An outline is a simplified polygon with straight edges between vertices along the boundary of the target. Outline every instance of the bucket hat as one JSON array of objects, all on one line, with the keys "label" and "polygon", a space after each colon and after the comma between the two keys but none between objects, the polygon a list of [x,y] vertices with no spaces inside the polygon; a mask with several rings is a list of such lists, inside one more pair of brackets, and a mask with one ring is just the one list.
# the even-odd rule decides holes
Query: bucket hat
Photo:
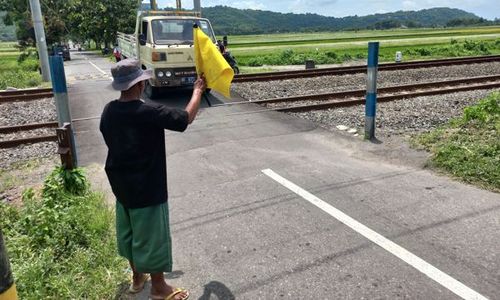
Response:
[{"label": "bucket hat", "polygon": [[137,83],[148,79],[152,78],[152,70],[142,70],[141,66],[139,61],[135,59],[124,59],[119,62],[113,67],[111,68],[111,72],[113,79],[111,86],[114,89],[120,91],[125,91],[129,89]]}]

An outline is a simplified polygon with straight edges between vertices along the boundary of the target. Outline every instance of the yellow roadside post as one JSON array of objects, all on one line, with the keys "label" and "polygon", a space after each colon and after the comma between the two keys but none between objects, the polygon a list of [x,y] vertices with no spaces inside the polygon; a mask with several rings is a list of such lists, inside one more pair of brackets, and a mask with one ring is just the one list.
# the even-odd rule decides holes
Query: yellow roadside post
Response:
[{"label": "yellow roadside post", "polygon": [[6,248],[4,244],[3,235],[0,229],[0,300],[17,300],[17,293],[13,278],[10,267],[10,264],[7,255]]}]

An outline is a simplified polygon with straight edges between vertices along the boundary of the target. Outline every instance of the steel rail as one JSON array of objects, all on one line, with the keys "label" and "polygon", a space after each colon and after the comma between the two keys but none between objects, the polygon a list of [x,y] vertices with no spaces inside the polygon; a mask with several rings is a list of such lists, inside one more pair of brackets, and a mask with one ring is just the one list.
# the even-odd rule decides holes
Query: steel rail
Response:
[{"label": "steel rail", "polygon": [[43,128],[55,128],[58,126],[58,122],[49,122],[45,123],[36,123],[19,125],[11,126],[6,126],[0,127],[0,133],[10,133],[14,132],[31,130]]},{"label": "steel rail", "polygon": [[43,142],[53,141],[57,141],[57,136],[55,135],[49,135],[45,136],[35,137],[19,139],[12,140],[0,141],[0,148],[13,148],[19,146],[23,144],[31,144]]},{"label": "steel rail", "polygon": [[0,91],[0,96],[20,95],[34,93],[41,93],[52,92],[52,88],[35,88],[33,89],[24,89],[10,90],[6,90]]},{"label": "steel rail", "polygon": [[[500,82],[496,82],[492,83],[484,83],[482,84],[443,88],[444,87],[437,87],[434,89],[423,91],[415,91],[411,93],[407,92],[389,95],[382,95],[376,98],[378,102],[386,102],[401,99],[444,94],[483,89],[493,89],[500,88]],[[364,96],[359,98],[346,100],[334,101],[326,101],[321,103],[306,105],[302,105],[283,107],[269,108],[269,110],[284,112],[302,112],[316,110],[322,110],[332,108],[345,107],[365,104]]]},{"label": "steel rail", "polygon": [[46,88],[42,89],[28,89],[9,91],[0,91],[0,103],[27,101],[53,97],[52,89]]},{"label": "steel rail", "polygon": [[[363,73],[366,72],[366,65],[360,66],[352,66],[346,67],[326,68],[303,70],[273,72],[236,75],[233,80],[234,83],[243,82],[275,80],[288,79],[304,77],[310,77],[332,75],[339,75]],[[453,65],[467,64],[482,63],[500,61],[500,55],[493,55],[495,56],[472,57],[435,60],[407,62],[403,63],[392,63],[380,64],[378,69],[382,71],[397,70],[419,68],[425,68],[442,66]]]},{"label": "steel rail", "polygon": [[[454,85],[479,83],[491,81],[500,81],[500,75],[493,75],[489,76],[474,77],[461,79],[432,82],[428,82],[404,85],[395,86],[380,88],[376,91],[380,94],[402,91],[412,91],[417,89],[438,87]],[[358,90],[341,91],[337,92],[318,94],[294,96],[290,97],[253,100],[246,102],[238,102],[238,104],[252,103],[261,104],[265,104],[283,102],[293,102],[307,100],[318,100],[335,98],[339,99],[351,97],[363,97],[366,93],[366,89],[360,89]]]}]

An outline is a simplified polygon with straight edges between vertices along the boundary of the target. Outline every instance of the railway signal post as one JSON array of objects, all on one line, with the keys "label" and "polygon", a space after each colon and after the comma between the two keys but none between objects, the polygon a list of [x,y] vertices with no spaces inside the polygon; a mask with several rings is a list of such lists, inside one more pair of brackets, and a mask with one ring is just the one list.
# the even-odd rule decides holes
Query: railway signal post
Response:
[{"label": "railway signal post", "polygon": [[[52,56],[49,58],[50,64],[53,92],[56,105],[59,127],[63,128],[67,128],[66,124],[71,124],[71,117],[68,100],[67,88],[64,69],[63,58],[60,56]],[[77,167],[77,160],[75,140],[73,133],[70,129],[69,131],[69,141],[73,150],[72,157],[73,167]]]},{"label": "railway signal post", "polygon": [[379,49],[379,42],[370,42],[368,46],[368,51],[367,76],[367,88],[365,110],[365,139],[373,140],[375,137],[376,105],[377,99],[377,89],[376,85],[377,81],[378,57]]}]

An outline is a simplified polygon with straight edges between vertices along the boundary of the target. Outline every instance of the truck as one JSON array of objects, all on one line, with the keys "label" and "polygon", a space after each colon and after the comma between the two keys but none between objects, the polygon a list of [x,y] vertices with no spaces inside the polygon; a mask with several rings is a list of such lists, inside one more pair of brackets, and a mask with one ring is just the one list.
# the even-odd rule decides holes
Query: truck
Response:
[{"label": "truck", "polygon": [[156,1],[151,0],[151,10],[144,10],[143,4],[138,11],[135,30],[132,34],[117,32],[117,43],[123,58],[134,58],[139,60],[143,70],[152,70],[153,77],[146,82],[145,93],[150,99],[156,98],[162,89],[186,87],[192,86],[197,77],[194,60],[193,25],[196,24],[216,44],[216,38],[209,20],[201,17],[200,0],[194,0],[194,10],[190,11],[181,9],[181,1],[177,0],[177,10],[157,10]]}]

